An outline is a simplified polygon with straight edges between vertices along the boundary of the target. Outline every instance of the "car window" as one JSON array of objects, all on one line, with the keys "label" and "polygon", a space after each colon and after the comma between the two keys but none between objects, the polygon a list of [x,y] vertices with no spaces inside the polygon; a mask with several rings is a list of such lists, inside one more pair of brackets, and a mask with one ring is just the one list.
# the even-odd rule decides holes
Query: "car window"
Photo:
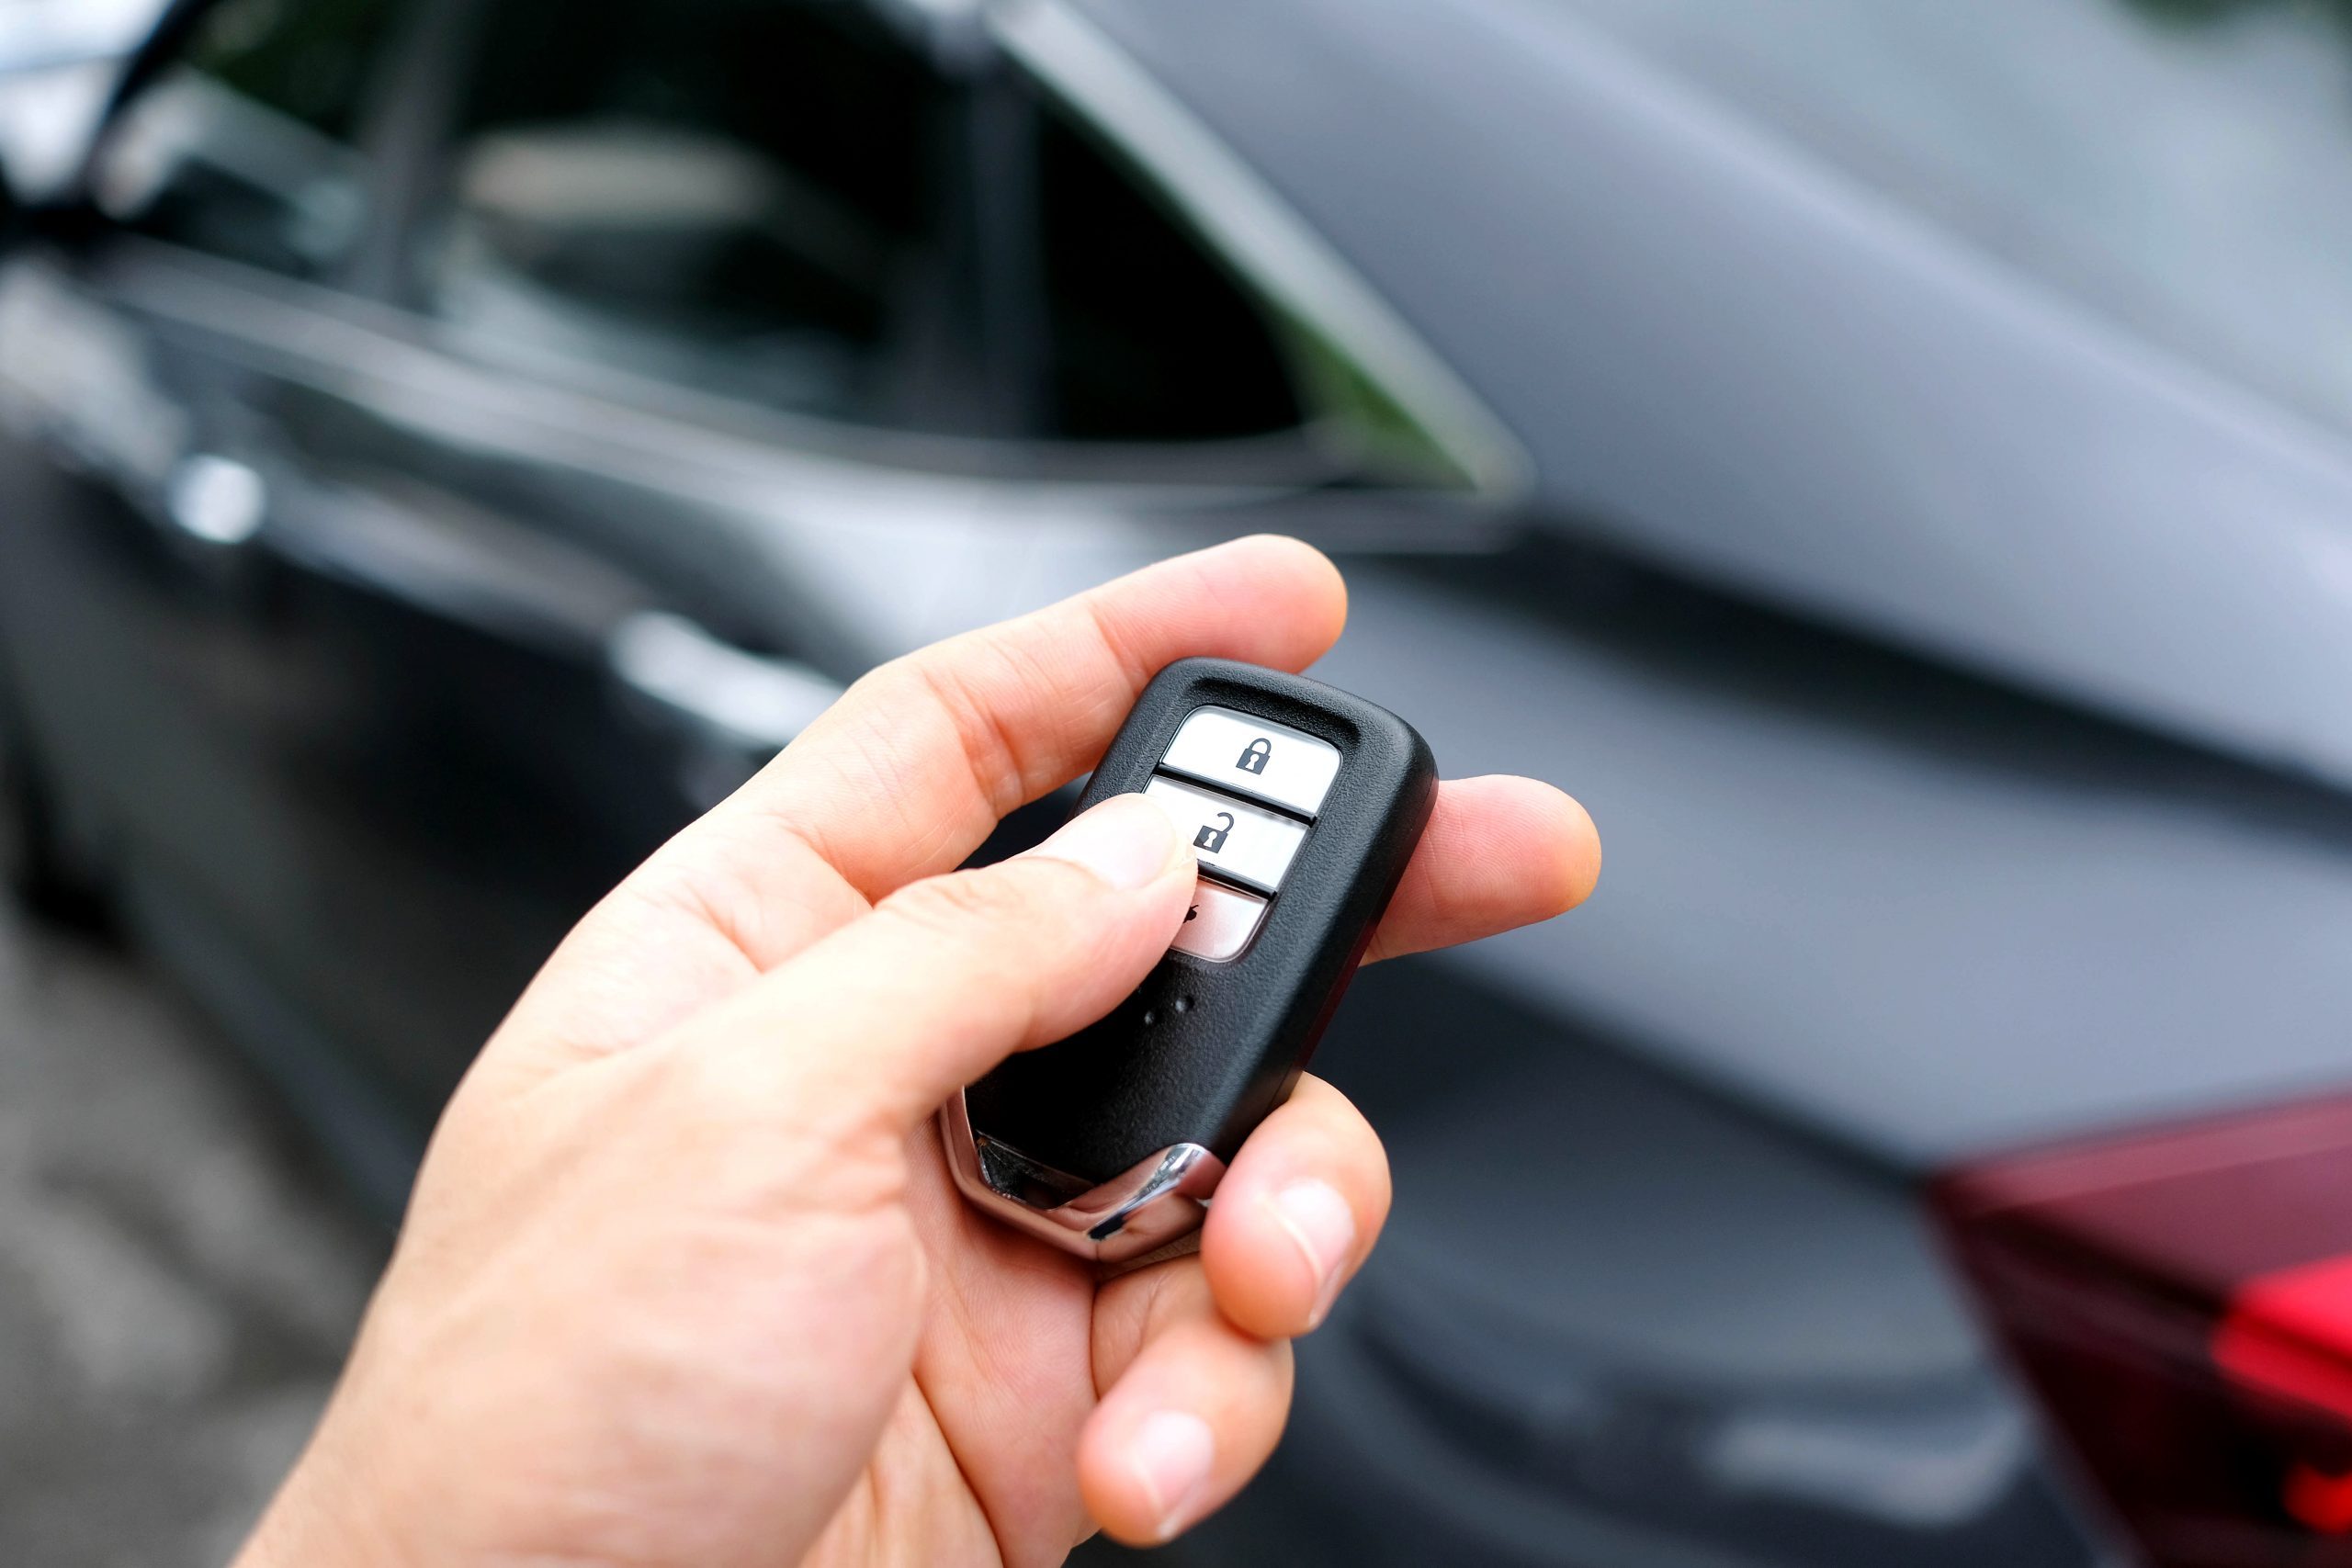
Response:
[{"label": "car window", "polygon": [[1144,443],[1233,439],[1297,429],[1305,423],[1289,346],[1274,315],[1158,202],[1141,180],[1051,102],[1039,103],[1036,180],[1047,365],[1041,435],[1053,440]]},{"label": "car window", "polygon": [[205,12],[179,57],[161,72],[115,119],[93,165],[92,195],[103,211],[129,230],[294,277],[325,278],[348,259],[366,228],[368,187],[357,141],[371,87],[407,0],[224,0]]},{"label": "car window", "polygon": [[1310,482],[1376,477],[1445,483],[1460,471],[1335,345],[1254,288],[1136,166],[1052,93],[980,43],[959,9],[875,0],[486,0],[431,194],[410,243],[417,302],[460,350],[571,377],[607,372],[872,430],[987,437],[985,467],[1048,472],[1069,454],[1091,474],[1136,458],[1138,477],[1162,472],[1155,450],[1193,475],[1199,452],[1220,477]]},{"label": "car window", "polygon": [[485,348],[606,366],[786,409],[881,425],[930,423],[925,370],[937,379],[946,252],[933,197],[952,104],[947,85],[878,12],[838,0],[504,0],[485,8],[484,31],[447,159],[441,212],[423,227],[420,268],[426,307]]},{"label": "car window", "polygon": [[2335,0],[1555,0],[1707,96],[1902,204],[1909,211],[2165,346],[2344,423],[2352,417],[2352,8]]},{"label": "car window", "polygon": [[[492,8],[447,159],[444,214],[423,230],[422,274],[428,308],[485,347],[619,368],[780,408],[870,426],[984,434],[1023,442],[1185,442],[1297,428],[1302,422],[1280,343],[1251,299],[1102,151],[1042,98],[980,83],[932,45],[916,13],[848,0],[504,0]],[[1007,110],[1029,121],[1011,141],[1028,166],[1009,170],[985,161],[983,117]],[[1009,348],[974,277],[994,265],[1017,299],[1007,314],[1028,340]]]}]

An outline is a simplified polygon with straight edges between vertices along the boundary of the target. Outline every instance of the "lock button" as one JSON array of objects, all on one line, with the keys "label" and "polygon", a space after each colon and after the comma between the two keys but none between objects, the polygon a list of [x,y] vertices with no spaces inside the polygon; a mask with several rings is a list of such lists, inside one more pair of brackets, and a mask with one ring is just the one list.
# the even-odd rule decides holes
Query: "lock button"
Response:
[{"label": "lock button", "polygon": [[1280,813],[1167,776],[1153,777],[1143,793],[1160,807],[1191,844],[1202,868],[1269,896],[1277,892],[1308,831],[1306,825]]},{"label": "lock button", "polygon": [[1339,772],[1341,759],[1337,748],[1319,739],[1229,709],[1207,705],[1187,716],[1159,765],[1163,770],[1232,793],[1274,804],[1304,817],[1313,818],[1319,810]]}]

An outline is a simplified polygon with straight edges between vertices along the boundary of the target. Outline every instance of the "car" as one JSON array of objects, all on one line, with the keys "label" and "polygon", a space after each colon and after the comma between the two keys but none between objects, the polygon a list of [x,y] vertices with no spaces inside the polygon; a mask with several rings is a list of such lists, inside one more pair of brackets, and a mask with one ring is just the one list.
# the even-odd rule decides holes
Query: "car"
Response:
[{"label": "car", "polygon": [[106,908],[265,1066],[362,1190],[396,1207],[435,1108],[537,960],[594,897],[877,662],[1181,548],[1263,529],[1311,538],[1348,567],[1352,629],[1317,672],[1412,719],[1450,771],[1532,773],[1578,793],[1610,843],[1602,894],[1570,921],[1364,974],[1318,1060],[1388,1138],[1399,1198],[1381,1254],[1301,1358],[1294,1426],[1264,1478],[1169,1560],[1219,1564],[2063,1568],[2139,1555],[2161,1568],[2331,1561],[2352,1517],[2352,1330],[2334,1259],[2352,1252],[2352,289],[2344,23],[2335,8],[2199,0],[1883,6],[1866,0],[188,0],[135,57],[75,179],[15,213],[0,273],[0,737],[17,883],[47,908]]}]

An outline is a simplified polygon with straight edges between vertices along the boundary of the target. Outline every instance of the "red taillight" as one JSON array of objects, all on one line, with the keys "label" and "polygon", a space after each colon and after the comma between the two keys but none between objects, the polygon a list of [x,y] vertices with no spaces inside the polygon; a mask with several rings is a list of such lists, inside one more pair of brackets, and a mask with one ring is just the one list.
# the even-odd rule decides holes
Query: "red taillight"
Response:
[{"label": "red taillight", "polygon": [[1935,1204],[1981,1303],[2097,1491],[2157,1568],[2352,1568],[2352,1096],[1984,1162],[1939,1181]]}]

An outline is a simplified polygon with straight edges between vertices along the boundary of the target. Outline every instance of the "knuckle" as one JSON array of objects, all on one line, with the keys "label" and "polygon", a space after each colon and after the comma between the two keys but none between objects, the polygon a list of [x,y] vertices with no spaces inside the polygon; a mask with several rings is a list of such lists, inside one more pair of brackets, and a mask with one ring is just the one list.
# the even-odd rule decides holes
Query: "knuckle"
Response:
[{"label": "knuckle", "polygon": [[904,657],[899,678],[944,717],[972,779],[1000,813],[1023,799],[1029,769],[1016,731],[1004,720],[1000,703],[989,692],[990,671],[1007,662],[1002,647],[984,631]]},{"label": "knuckle", "polygon": [[852,684],[848,695],[861,699],[862,705],[880,712],[901,713],[934,698],[934,688],[924,669],[920,653],[900,655],[872,669]]}]

